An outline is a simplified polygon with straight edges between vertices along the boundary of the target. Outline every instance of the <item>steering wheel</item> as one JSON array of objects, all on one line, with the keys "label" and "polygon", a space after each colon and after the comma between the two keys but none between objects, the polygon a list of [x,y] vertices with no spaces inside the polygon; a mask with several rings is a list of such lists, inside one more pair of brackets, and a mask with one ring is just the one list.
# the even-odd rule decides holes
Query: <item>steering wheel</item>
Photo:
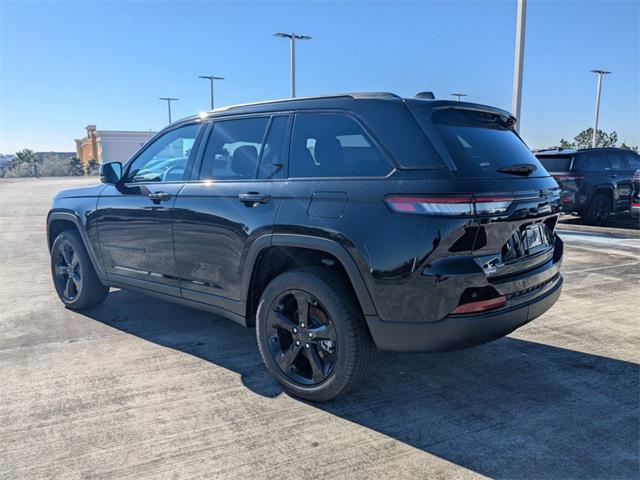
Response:
[{"label": "steering wheel", "polygon": [[172,171],[177,170],[182,170],[182,173],[184,173],[184,167],[179,165],[175,165],[170,167],[163,173],[162,180],[163,182],[167,181],[167,177],[169,176]]}]

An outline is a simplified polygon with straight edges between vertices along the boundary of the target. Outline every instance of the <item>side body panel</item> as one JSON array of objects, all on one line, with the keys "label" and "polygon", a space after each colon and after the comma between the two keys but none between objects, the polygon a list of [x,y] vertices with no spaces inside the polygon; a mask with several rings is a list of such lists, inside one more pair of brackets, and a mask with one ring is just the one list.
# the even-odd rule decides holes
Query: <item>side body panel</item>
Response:
[{"label": "side body panel", "polygon": [[[173,249],[172,224],[172,208],[178,193],[184,184],[180,182],[174,183],[149,183],[120,188],[110,185],[102,192],[98,203],[96,217],[100,240],[100,247],[103,263],[109,279],[121,281],[130,281],[138,285],[149,283],[149,288],[156,288],[165,293],[179,295],[179,277]],[[148,195],[161,191],[170,196],[165,200],[152,200]]]},{"label": "side body panel", "polygon": [[[284,181],[265,181],[196,182],[186,184],[177,199],[174,212],[174,235],[177,266],[181,280],[182,296],[198,301],[218,303],[233,311],[243,311],[244,293],[242,287],[244,265],[250,249],[255,240],[270,233],[282,196]],[[242,202],[238,195],[250,192],[258,193],[269,198],[263,203]]]}]

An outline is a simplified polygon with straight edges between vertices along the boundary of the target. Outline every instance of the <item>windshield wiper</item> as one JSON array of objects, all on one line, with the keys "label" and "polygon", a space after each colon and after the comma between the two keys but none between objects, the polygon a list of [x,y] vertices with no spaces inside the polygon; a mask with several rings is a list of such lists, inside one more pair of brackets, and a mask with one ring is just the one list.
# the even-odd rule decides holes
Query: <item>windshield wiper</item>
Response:
[{"label": "windshield wiper", "polygon": [[527,176],[537,170],[536,166],[532,164],[514,164],[516,165],[511,165],[499,168],[497,171],[501,173],[511,174],[516,175]]}]

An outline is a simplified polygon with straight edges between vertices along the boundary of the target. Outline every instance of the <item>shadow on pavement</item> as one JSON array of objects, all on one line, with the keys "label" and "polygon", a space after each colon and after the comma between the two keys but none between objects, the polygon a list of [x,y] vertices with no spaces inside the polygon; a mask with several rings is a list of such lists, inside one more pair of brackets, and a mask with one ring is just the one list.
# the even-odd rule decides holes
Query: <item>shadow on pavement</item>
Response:
[{"label": "shadow on pavement", "polygon": [[[639,368],[637,364],[521,340],[506,338],[487,345],[457,352],[430,354],[401,354],[378,352],[370,378],[354,392],[330,403],[310,405],[487,476],[501,478],[639,478]],[[239,373],[248,389],[268,397],[278,396],[283,391],[262,366],[253,331],[210,314],[125,291],[113,291],[105,304],[84,314],[107,325],[157,344],[175,349]]]}]

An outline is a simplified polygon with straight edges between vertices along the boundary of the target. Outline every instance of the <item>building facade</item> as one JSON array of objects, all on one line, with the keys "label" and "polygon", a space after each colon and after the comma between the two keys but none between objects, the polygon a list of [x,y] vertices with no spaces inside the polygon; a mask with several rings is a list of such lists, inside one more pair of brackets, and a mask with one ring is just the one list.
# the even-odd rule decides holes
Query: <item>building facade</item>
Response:
[{"label": "building facade", "polygon": [[153,131],[123,131],[97,130],[96,125],[88,125],[86,128],[87,134],[83,139],[75,139],[77,154],[85,167],[92,159],[102,163],[115,161],[120,162],[125,162],[143,145],[152,137],[157,133]]}]

